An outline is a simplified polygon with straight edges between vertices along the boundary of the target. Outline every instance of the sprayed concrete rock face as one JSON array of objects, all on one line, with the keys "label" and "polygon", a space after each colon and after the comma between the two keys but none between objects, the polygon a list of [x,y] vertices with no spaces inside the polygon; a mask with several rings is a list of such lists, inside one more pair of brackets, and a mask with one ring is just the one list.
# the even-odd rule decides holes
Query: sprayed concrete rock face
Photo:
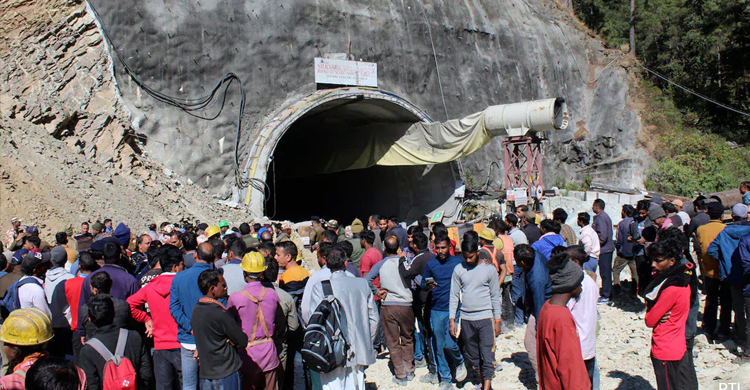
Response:
[{"label": "sprayed concrete rock face", "polygon": [[[430,2],[408,1],[370,2],[360,0],[307,2],[299,0],[231,2],[201,1],[92,0],[106,29],[133,70],[153,88],[183,98],[206,94],[225,73],[234,72],[244,81],[247,100],[240,142],[242,168],[259,130],[282,105],[315,91],[313,58],[333,53],[347,53],[349,58],[378,63],[378,86],[409,100],[435,120],[462,117],[492,105],[559,96],[567,100],[573,119],[568,130],[551,134],[544,159],[547,187],[558,176],[569,179],[586,175],[622,186],[637,186],[642,182],[640,164],[645,158],[636,151],[636,141],[641,125],[637,112],[628,108],[627,71],[616,63],[602,70],[618,53],[609,53],[598,41],[585,34],[573,17],[546,1],[479,0],[467,2],[440,1]],[[116,72],[120,87],[145,151],[155,160],[225,198],[230,196],[234,181],[233,163],[238,105],[237,88],[230,88],[224,113],[213,121],[200,121],[154,100],[137,87],[118,65]],[[502,139],[496,139],[461,163],[476,178],[485,178],[490,161],[503,162]],[[490,177],[495,188],[502,184],[503,170],[494,170]],[[560,21],[560,28],[530,9]]]}]

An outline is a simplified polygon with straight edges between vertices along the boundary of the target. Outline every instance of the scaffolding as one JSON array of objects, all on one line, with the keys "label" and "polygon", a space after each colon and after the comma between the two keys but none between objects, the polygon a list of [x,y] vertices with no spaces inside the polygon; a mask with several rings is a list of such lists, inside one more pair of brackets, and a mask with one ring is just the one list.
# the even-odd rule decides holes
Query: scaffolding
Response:
[{"label": "scaffolding", "polygon": [[525,188],[529,199],[535,197],[538,193],[542,192],[543,181],[542,164],[542,139],[536,136],[520,136],[516,137],[508,137],[503,141],[505,166],[505,188],[509,190],[520,188]]}]

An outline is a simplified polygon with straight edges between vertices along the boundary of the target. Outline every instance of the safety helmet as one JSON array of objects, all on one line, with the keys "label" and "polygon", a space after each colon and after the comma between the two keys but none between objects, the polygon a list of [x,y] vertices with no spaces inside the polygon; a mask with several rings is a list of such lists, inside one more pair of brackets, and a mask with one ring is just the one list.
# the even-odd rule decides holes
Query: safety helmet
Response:
[{"label": "safety helmet", "polygon": [[221,232],[219,227],[215,225],[212,225],[205,229],[206,237],[210,237],[209,238],[213,236],[221,233]]},{"label": "safety helmet", "polygon": [[493,229],[487,228],[483,228],[479,233],[479,237],[486,240],[491,241],[495,240],[495,233]]},{"label": "safety helmet", "polygon": [[266,261],[264,257],[258,252],[249,252],[245,254],[240,265],[242,270],[248,273],[263,273],[266,269]]},{"label": "safety helmet", "polygon": [[16,309],[6,318],[0,331],[0,341],[8,344],[20,346],[28,346],[39,345],[45,343],[53,338],[53,333],[51,323],[49,318],[45,313],[38,309],[34,308]]},{"label": "safety helmet", "polygon": [[218,226],[221,228],[225,227],[229,227],[229,225],[227,221],[223,220],[219,222]]}]

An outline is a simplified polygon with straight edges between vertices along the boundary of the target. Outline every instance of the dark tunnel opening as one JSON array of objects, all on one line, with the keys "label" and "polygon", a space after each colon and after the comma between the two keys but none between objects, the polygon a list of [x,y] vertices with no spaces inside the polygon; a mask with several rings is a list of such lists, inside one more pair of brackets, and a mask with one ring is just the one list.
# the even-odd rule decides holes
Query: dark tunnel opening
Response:
[{"label": "dark tunnel opening", "polygon": [[403,132],[410,124],[420,121],[416,115],[396,104],[384,100],[370,99],[339,99],[316,107],[292,124],[276,146],[267,176],[270,193],[265,202],[265,214],[276,220],[305,221],[315,214],[327,219],[335,219],[348,226],[356,217],[365,222],[370,214],[395,215],[408,222],[437,209],[452,197],[456,186],[456,176],[451,162],[429,166],[382,166],[374,165],[361,169],[345,170],[353,162],[365,155],[373,132]]}]

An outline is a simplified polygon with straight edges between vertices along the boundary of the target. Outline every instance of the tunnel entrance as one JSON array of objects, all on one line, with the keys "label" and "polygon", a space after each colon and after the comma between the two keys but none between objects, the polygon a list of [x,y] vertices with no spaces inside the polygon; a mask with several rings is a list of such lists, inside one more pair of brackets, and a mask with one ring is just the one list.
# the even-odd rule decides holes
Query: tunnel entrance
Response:
[{"label": "tunnel entrance", "polygon": [[264,214],[275,220],[305,221],[315,214],[327,219],[336,219],[346,226],[356,217],[365,222],[370,214],[395,215],[405,221],[414,221],[419,216],[430,213],[453,200],[453,193],[460,183],[452,162],[428,166],[381,166],[369,164],[365,168],[350,169],[353,161],[362,159],[366,153],[373,153],[367,146],[371,136],[377,132],[388,132],[395,134],[406,130],[410,124],[424,120],[413,112],[392,101],[359,97],[332,100],[313,108],[293,122],[277,143],[269,163],[266,178],[270,192],[264,202]]}]

